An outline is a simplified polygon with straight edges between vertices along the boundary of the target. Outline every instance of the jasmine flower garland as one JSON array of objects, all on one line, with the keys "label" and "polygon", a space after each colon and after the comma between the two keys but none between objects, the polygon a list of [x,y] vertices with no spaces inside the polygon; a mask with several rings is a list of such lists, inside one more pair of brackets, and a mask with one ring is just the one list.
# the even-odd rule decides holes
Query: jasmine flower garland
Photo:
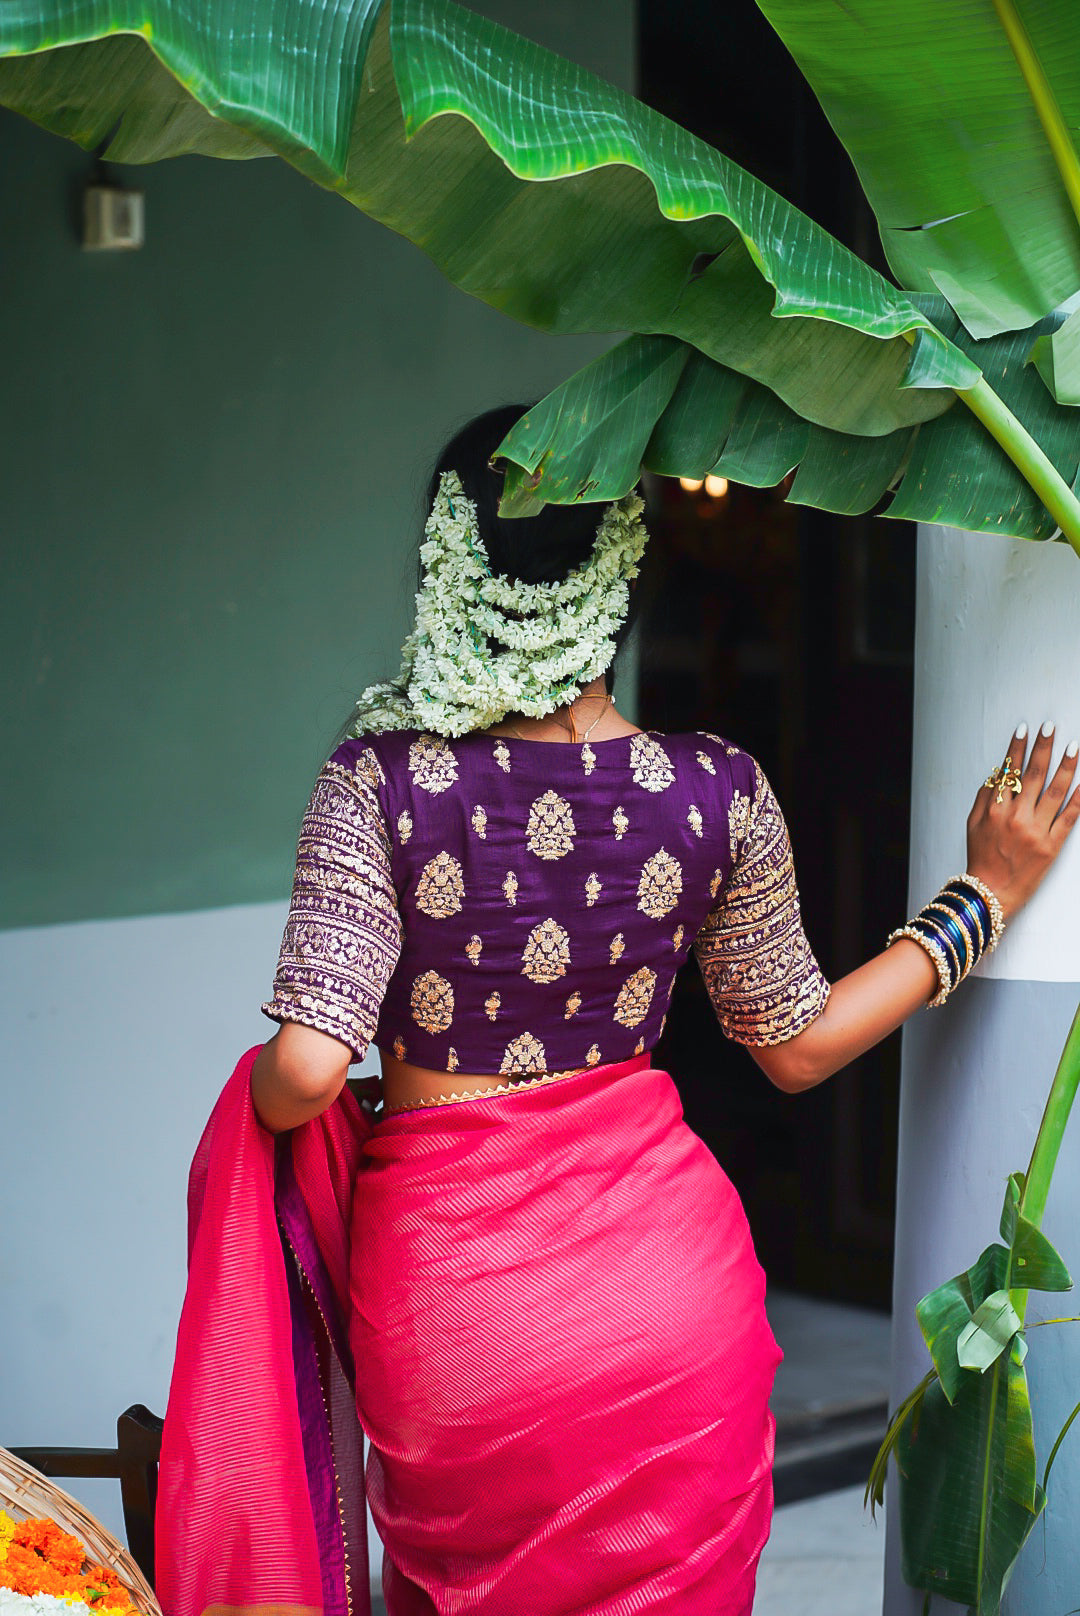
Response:
[{"label": "jasmine flower garland", "polygon": [[629,581],[635,578],[648,534],[640,518],[644,501],[634,492],[605,508],[590,558],[558,583],[522,583],[492,572],[478,525],[475,503],[467,498],[456,472],[443,473],[420,550],[425,575],[416,597],[416,625],[404,644],[398,681],[368,686],[359,699],[351,734],[413,727],[450,738],[488,727],[514,712],[538,718],[573,700],[613,659],[617,634],[629,607]]}]

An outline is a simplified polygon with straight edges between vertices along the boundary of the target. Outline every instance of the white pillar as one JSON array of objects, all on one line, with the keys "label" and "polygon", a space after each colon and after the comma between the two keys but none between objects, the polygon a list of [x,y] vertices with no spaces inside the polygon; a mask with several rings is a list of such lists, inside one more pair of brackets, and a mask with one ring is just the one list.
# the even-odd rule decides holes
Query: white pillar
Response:
[{"label": "white pillar", "polygon": [[[1007,1175],[1026,1166],[1047,1093],[1080,993],[1080,830],[1032,904],[1012,925],[998,950],[944,1008],[922,1012],[905,1031],[900,1126],[891,1401],[894,1408],[930,1364],[913,1312],[918,1297],[968,1265],[995,1239]],[[1014,726],[1025,719],[1033,737],[1044,718],[1057,721],[1054,761],[1071,738],[1080,738],[1080,560],[1070,548],[927,527],[919,535],[910,911],[914,911],[965,864],[965,819],[978,786],[997,762]],[[1021,1555],[1003,1607],[1014,1616],[1059,1616],[1078,1605],[1076,1521],[1080,1516],[1080,1425],[1066,1439],[1051,1477],[1049,1508]],[[1028,1358],[1040,1479],[1053,1438],[1080,1395],[1080,1324],[1034,1331]],[[1080,1123],[1070,1123],[1043,1225],[1074,1273],[1080,1276]],[[890,1467],[885,1616],[920,1616],[924,1601],[901,1581],[895,1469]],[[1080,1311],[1075,1295],[1057,1298],[1032,1295],[1028,1321]],[[960,1609],[935,1598],[933,1612]]]}]

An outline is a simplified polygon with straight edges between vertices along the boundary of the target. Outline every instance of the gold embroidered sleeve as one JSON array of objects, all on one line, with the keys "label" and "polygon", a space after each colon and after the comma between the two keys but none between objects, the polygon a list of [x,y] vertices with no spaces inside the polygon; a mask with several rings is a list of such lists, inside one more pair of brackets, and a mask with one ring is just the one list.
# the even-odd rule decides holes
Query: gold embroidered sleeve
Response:
[{"label": "gold embroidered sleeve", "polygon": [[272,1020],[299,1022],[340,1039],[361,1059],[374,1036],[385,989],[401,951],[402,931],[397,896],[391,877],[389,836],[376,791],[376,763],[362,755],[353,767],[332,757],[320,773],[302,823],[291,903],[280,951],[272,998],[261,1007]]},{"label": "gold embroidered sleeve", "polygon": [[745,1045],[768,1045],[786,1041],[805,1029],[823,1010],[830,991],[803,929],[790,840],[780,807],[760,768],[756,768],[756,788],[729,880],[695,940],[694,950],[720,1024],[726,1035]]}]

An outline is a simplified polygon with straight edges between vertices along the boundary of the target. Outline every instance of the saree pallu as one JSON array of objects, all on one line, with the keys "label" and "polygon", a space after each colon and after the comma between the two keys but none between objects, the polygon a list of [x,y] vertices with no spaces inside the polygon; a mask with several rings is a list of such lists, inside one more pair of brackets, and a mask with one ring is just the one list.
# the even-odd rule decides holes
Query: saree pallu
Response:
[{"label": "saree pallu", "polygon": [[259,1127],[250,1101],[251,1050],[235,1069],[202,1138],[190,1176],[190,1269],[164,1434],[157,1513],[158,1593],[166,1616],[362,1616],[370,1611],[358,1416],[370,1439],[366,1491],[383,1543],[387,1616],[621,1616],[654,1611],[679,1616],[746,1616],[770,1519],[773,1425],[767,1402],[779,1353],[764,1316],[762,1279],[740,1203],[726,1175],[685,1124],[672,1080],[641,1059],[461,1102],[392,1114],[374,1124],[347,1091],[317,1120],[275,1140]]},{"label": "saree pallu", "polygon": [[363,1148],[352,1214],[350,1340],[358,1368],[357,1405],[370,1442],[367,1497],[385,1547],[384,1588],[390,1616],[620,1616],[661,1611],[672,1616],[743,1616],[751,1610],[757,1562],[771,1522],[773,1423],[767,1402],[780,1355],[764,1314],[764,1281],[737,1193],[711,1154],[685,1124],[674,1083],[642,1058],[499,1094],[392,1114],[377,1124]]}]

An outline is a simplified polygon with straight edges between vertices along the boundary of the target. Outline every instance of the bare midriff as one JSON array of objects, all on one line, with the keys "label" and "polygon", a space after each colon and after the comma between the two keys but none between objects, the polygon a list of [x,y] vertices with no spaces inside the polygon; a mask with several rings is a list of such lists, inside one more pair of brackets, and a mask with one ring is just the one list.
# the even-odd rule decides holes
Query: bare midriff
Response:
[{"label": "bare midriff", "polygon": [[430,1105],[449,1100],[453,1095],[480,1093],[526,1082],[541,1074],[524,1073],[509,1077],[499,1074],[473,1074],[456,1071],[452,1073],[424,1068],[399,1059],[385,1051],[380,1051],[382,1071],[382,1097],[385,1110],[390,1111],[418,1105]]}]

